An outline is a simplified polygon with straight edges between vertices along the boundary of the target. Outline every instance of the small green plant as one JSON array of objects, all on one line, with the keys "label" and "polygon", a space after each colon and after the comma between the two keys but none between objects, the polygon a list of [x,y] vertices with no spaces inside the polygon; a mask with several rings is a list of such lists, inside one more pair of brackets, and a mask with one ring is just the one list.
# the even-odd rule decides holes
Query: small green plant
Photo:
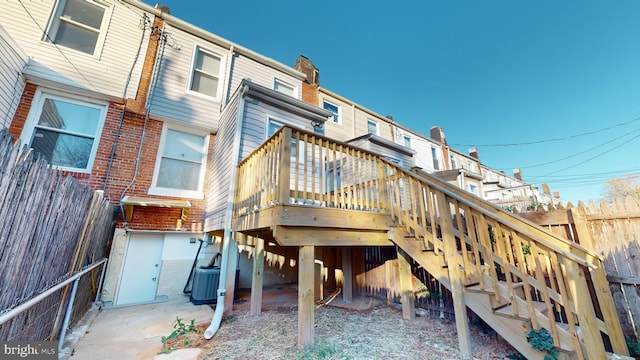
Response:
[{"label": "small green plant", "polygon": [[[162,336],[161,340],[163,347],[159,354],[167,354],[171,353],[173,349],[168,346],[168,341],[176,338],[182,335],[184,335],[190,332],[197,332],[197,328],[195,324],[195,319],[192,319],[190,323],[186,324],[177,316],[175,321],[173,325],[174,331],[167,336]],[[182,342],[185,346],[189,344],[189,340],[187,338]]]},{"label": "small green plant", "polygon": [[300,360],[305,359],[319,359],[317,360],[328,359],[334,357],[334,355],[338,354],[339,352],[335,345],[324,342],[320,342],[310,346],[306,347],[298,354],[296,358]]},{"label": "small green plant", "polygon": [[639,356],[640,354],[640,341],[636,340],[627,339],[626,342],[629,352],[630,356]]},{"label": "small green plant", "polygon": [[522,245],[522,251],[523,255],[530,255],[531,253],[531,247],[528,245]]},{"label": "small green plant", "polygon": [[539,331],[532,330],[527,333],[527,338],[533,348],[543,351],[547,353],[544,358],[546,360],[557,360],[559,352],[555,347],[553,338],[549,331],[542,327]]},{"label": "small green plant", "polygon": [[511,354],[507,356],[508,359],[513,360],[528,360],[524,356],[518,353],[516,354]]}]

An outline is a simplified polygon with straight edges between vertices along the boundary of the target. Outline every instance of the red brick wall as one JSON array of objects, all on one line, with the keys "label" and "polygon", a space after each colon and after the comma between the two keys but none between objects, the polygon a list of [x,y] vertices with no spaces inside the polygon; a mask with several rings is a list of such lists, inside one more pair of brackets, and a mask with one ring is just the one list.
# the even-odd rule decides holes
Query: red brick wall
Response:
[{"label": "red brick wall", "polygon": [[302,86],[302,101],[317,106],[319,105],[318,98],[318,87],[317,85],[309,84],[303,81]]},{"label": "red brick wall", "polygon": [[[117,206],[124,189],[128,187],[134,177],[136,161],[144,127],[144,115],[126,111],[119,134],[118,128],[123,112],[123,105],[111,102],[109,105],[95,160],[90,174],[68,172],[83,184],[95,190],[105,190],[104,196]],[[202,231],[206,201],[189,199],[192,206],[188,214],[187,220],[179,223],[181,209],[152,208],[136,207],[133,213],[133,220],[126,225],[131,229],[144,230],[161,230],[166,231],[180,229],[191,231]],[[163,123],[150,118],[147,122],[146,129],[142,143],[142,150],[138,173],[135,180],[124,195],[149,197],[147,192],[152,183],[155,164]],[[8,130],[18,139],[23,130],[37,86],[29,83],[25,87],[18,109]],[[105,179],[114,143],[118,141],[112,161],[108,179]],[[214,138],[212,134],[209,145],[209,157],[207,167],[210,167]],[[169,197],[153,196],[153,197],[170,199]],[[206,193],[206,181],[204,187]]]}]

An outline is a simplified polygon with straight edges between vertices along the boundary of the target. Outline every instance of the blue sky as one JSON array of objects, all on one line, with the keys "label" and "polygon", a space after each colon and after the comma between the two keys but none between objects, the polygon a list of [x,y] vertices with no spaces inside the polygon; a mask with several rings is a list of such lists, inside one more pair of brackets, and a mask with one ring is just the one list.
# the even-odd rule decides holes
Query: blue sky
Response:
[{"label": "blue sky", "polygon": [[640,1],[476,1],[295,1],[186,1],[162,0],[172,15],[292,67],[299,54],[309,57],[319,69],[321,85],[383,115],[392,115],[395,120],[424,134],[434,125],[442,126],[450,145],[466,153],[469,147],[477,145],[482,163],[511,175],[515,167],[521,168],[525,181],[538,185],[545,182],[566,201],[600,199],[605,179],[640,172],[640,75]]}]

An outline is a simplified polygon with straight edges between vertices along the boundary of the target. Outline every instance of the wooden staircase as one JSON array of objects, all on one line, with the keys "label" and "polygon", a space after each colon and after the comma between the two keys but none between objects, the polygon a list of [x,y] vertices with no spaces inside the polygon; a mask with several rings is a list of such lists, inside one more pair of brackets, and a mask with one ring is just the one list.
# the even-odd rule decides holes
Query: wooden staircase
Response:
[{"label": "wooden staircase", "polygon": [[601,257],[586,248],[547,232],[541,228],[439,179],[419,171],[408,171],[372,153],[311,133],[284,127],[239,164],[233,219],[234,231],[250,232],[269,231],[282,246],[300,246],[308,257],[313,255],[312,246],[388,245],[389,240],[423,267],[452,292],[461,352],[471,354],[466,310],[467,306],[528,359],[544,359],[545,353],[531,347],[526,334],[546,329],[552,337],[555,349],[566,359],[605,359],[607,350],[624,355],[628,353],[606,279]]}]

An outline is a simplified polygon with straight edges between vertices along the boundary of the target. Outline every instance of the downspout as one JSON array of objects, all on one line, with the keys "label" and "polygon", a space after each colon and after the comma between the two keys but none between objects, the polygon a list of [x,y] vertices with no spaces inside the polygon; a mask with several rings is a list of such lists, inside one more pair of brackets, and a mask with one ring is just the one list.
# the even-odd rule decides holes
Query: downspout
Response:
[{"label": "downspout", "polygon": [[[120,203],[127,192],[136,181],[139,172],[139,168],[142,156],[142,151],[147,129],[148,122],[150,115],[150,111],[152,99],[158,77],[158,73],[160,69],[160,63],[162,59],[166,42],[166,36],[164,32],[164,24],[163,29],[159,30],[159,40],[160,44],[157,52],[153,70],[151,82],[145,106],[146,108],[143,126],[139,144],[138,152],[136,157],[134,173],[132,178],[128,185],[123,190],[120,195]],[[123,225],[126,229],[126,220],[124,214],[124,206],[120,206],[122,214]]]},{"label": "downspout", "polygon": [[214,314],[210,324],[204,333],[204,338],[208,340],[212,338],[219,328],[223,316],[226,291],[226,283],[229,260],[229,244],[232,239],[231,219],[234,205],[236,187],[237,169],[237,165],[240,155],[240,142],[244,112],[244,96],[248,90],[248,85],[245,84],[239,94],[238,111],[234,142],[233,145],[234,163],[231,172],[231,182],[229,190],[224,228],[223,242],[221,252],[220,277],[217,293],[217,302]]}]

